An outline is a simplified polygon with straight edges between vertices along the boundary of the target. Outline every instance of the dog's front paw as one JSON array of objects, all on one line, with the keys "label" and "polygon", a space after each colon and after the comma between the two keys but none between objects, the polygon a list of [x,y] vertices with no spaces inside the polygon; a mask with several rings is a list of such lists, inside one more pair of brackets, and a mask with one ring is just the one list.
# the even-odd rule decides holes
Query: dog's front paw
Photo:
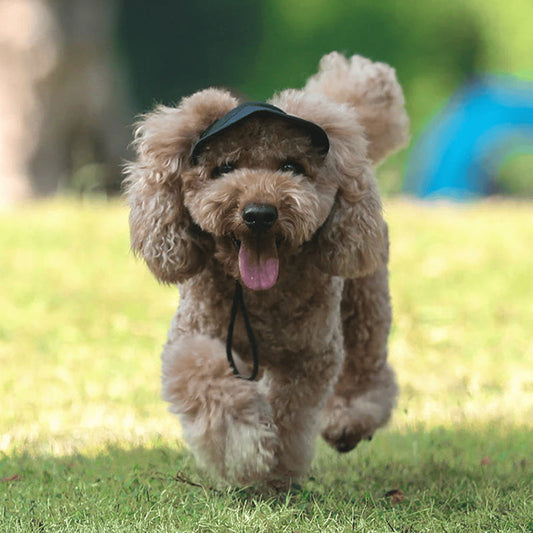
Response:
[{"label": "dog's front paw", "polygon": [[197,459],[205,468],[231,483],[246,484],[265,479],[276,464],[278,447],[278,431],[274,421],[271,405],[260,391],[260,382],[252,382],[236,378],[226,360],[225,348],[219,340],[202,336],[177,339],[166,344],[162,357],[163,363],[162,381],[164,399],[170,402],[170,410],[179,416],[183,431],[183,435]]},{"label": "dog's front paw", "polygon": [[206,469],[229,483],[244,485],[268,479],[270,474],[276,463],[276,456],[279,445],[277,428],[274,422],[271,408],[267,401],[258,393],[256,384],[231,377],[226,391],[206,391],[205,408],[197,411],[193,414],[181,414],[180,419],[183,430],[183,434],[198,462]]},{"label": "dog's front paw", "polygon": [[278,433],[269,404],[259,398],[259,402],[254,402],[253,410],[245,414],[241,413],[227,420],[224,461],[224,478],[233,483],[246,484],[267,479],[277,461],[276,456],[279,446]]}]

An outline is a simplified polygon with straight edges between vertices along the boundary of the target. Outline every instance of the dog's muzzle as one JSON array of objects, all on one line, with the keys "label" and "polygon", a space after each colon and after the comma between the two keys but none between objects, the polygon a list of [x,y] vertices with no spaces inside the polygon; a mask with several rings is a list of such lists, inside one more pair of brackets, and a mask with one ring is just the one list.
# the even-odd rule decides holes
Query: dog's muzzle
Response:
[{"label": "dog's muzzle", "polygon": [[252,203],[247,205],[246,205],[242,212],[242,217],[247,227],[255,233],[259,234],[264,233],[270,229],[274,224],[279,216],[277,210],[274,206],[267,204],[262,204]]}]

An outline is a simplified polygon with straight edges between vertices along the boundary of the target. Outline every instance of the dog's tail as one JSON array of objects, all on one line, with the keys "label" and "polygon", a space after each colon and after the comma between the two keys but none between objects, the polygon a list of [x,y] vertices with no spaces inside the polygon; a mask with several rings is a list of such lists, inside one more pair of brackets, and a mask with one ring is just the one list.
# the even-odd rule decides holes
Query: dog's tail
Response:
[{"label": "dog's tail", "polygon": [[346,103],[354,107],[365,130],[369,143],[368,156],[376,165],[388,154],[407,145],[409,140],[409,120],[404,106],[405,100],[401,87],[396,78],[395,70],[385,63],[373,62],[361,56],[355,55],[349,59],[337,52],[333,52],[321,58],[319,72],[310,78],[305,87],[305,91],[312,93],[321,93],[332,101]]}]

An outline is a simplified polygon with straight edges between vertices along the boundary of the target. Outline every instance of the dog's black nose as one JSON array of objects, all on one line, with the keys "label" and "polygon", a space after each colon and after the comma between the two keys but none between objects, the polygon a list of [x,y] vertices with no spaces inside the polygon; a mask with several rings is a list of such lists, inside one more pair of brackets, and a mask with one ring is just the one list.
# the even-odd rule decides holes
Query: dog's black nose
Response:
[{"label": "dog's black nose", "polygon": [[251,203],[246,205],[242,212],[242,217],[248,228],[257,233],[261,233],[265,232],[272,227],[278,217],[277,209],[273,206],[268,204],[261,204]]}]

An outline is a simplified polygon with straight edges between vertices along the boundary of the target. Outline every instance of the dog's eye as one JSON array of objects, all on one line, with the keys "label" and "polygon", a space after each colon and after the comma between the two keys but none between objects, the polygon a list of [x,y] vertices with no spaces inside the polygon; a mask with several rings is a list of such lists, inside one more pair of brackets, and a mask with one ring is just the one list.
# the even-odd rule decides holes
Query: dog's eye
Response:
[{"label": "dog's eye", "polygon": [[301,174],[305,174],[305,171],[302,165],[296,162],[289,160],[287,161],[286,161],[280,165],[279,170],[283,172],[290,172],[296,175]]},{"label": "dog's eye", "polygon": [[212,172],[212,178],[218,178],[225,174],[229,173],[236,169],[236,164],[232,162],[226,162],[228,163],[223,163],[223,164],[216,167],[215,168]]}]

